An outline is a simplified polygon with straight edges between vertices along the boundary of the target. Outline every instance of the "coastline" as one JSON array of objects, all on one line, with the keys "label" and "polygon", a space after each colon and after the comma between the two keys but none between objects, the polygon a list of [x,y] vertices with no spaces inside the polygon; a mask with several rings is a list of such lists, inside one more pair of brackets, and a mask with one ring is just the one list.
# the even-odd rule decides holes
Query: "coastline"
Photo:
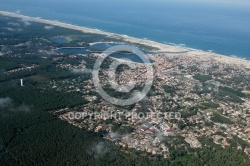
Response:
[{"label": "coastline", "polygon": [[26,21],[35,22],[52,25],[52,26],[56,26],[81,31],[85,33],[90,33],[104,35],[114,38],[118,38],[123,40],[127,42],[138,44],[142,44],[153,47],[159,49],[154,52],[161,54],[161,52],[169,52],[176,53],[177,57],[179,52],[186,52],[184,56],[190,56],[196,58],[198,57],[214,59],[215,60],[226,63],[238,65],[243,65],[248,68],[250,69],[250,61],[236,57],[232,57],[215,53],[212,52],[199,50],[184,48],[178,46],[174,46],[157,42],[145,39],[141,39],[124,35],[101,31],[102,30],[88,28],[80,26],[70,24],[57,21],[48,20],[37,17],[32,17],[19,14],[5,11],[0,11],[0,15],[17,18],[21,19]]}]

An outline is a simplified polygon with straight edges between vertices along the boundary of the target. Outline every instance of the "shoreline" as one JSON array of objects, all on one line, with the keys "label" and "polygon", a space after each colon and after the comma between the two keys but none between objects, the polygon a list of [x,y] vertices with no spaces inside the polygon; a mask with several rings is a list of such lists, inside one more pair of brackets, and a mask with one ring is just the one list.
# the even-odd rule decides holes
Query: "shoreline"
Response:
[{"label": "shoreline", "polygon": [[128,42],[136,44],[143,44],[151,47],[158,48],[153,52],[161,54],[161,52],[169,52],[176,53],[178,57],[178,53],[182,52],[186,52],[186,56],[191,56],[195,58],[199,56],[206,58],[211,58],[218,61],[237,65],[243,65],[248,68],[250,69],[250,60],[242,59],[238,57],[232,57],[211,52],[207,51],[185,48],[178,46],[174,46],[167,44],[157,42],[146,39],[141,39],[125,35],[118,34],[109,32],[105,32],[97,29],[93,29],[75,25],[70,24],[57,21],[43,19],[39,17],[32,17],[19,14],[11,12],[4,11],[0,11],[0,15],[17,18],[21,19],[25,21],[36,22],[50,25],[60,27],[81,31],[85,33],[90,33],[109,36],[109,37],[113,38],[117,38],[125,41]]}]

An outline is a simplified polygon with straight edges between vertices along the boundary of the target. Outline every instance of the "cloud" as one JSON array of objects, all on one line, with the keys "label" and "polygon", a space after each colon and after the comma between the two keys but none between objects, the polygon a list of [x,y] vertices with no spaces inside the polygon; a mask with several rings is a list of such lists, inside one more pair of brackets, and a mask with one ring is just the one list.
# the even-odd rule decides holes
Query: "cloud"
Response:
[{"label": "cloud", "polygon": [[5,53],[10,51],[11,49],[7,46],[2,46],[1,48],[1,52],[5,52]]},{"label": "cloud", "polygon": [[103,142],[100,142],[98,143],[93,146],[92,147],[91,149],[86,152],[91,155],[92,155],[96,158],[103,158],[110,150],[109,146],[107,145]]},{"label": "cloud", "polygon": [[21,25],[18,23],[10,22],[6,23],[11,26],[17,26],[17,27]]},{"label": "cloud", "polygon": [[7,112],[7,110],[13,112],[23,112],[27,113],[31,111],[30,107],[24,104],[18,105],[20,106],[15,106],[15,104],[14,104],[12,99],[8,97],[4,97],[6,98],[0,98],[0,109],[5,109]]},{"label": "cloud", "polygon": [[16,28],[6,27],[1,28],[9,31],[12,32],[18,31],[17,32],[23,31],[24,30],[20,28],[14,29]]},{"label": "cloud", "polygon": [[6,27],[1,28],[7,30],[11,32],[16,31],[14,28]]},{"label": "cloud", "polygon": [[14,112],[23,112],[27,113],[31,111],[29,107],[27,105],[23,104],[21,105],[16,108],[11,108],[10,110]]},{"label": "cloud", "polygon": [[12,100],[10,98],[6,97],[7,98],[0,98],[0,108],[5,108],[11,105],[12,104]]},{"label": "cloud", "polygon": [[20,10],[16,10],[16,12],[14,13],[20,14],[22,12]]},{"label": "cloud", "polygon": [[26,27],[32,25],[29,21],[32,21],[29,19],[22,19],[18,20],[21,21],[24,25]]},{"label": "cloud", "polygon": [[44,26],[44,29],[49,30],[54,29],[54,26]]},{"label": "cloud", "polygon": [[23,21],[25,27],[26,26],[30,26],[31,24],[31,23],[27,21]]},{"label": "cloud", "polygon": [[71,71],[75,74],[91,74],[92,72],[92,70],[91,69],[83,68],[81,69],[71,69]]},{"label": "cloud", "polygon": [[111,132],[107,134],[109,135],[107,136],[111,137],[111,138],[116,140],[121,138],[123,136],[117,132]]}]

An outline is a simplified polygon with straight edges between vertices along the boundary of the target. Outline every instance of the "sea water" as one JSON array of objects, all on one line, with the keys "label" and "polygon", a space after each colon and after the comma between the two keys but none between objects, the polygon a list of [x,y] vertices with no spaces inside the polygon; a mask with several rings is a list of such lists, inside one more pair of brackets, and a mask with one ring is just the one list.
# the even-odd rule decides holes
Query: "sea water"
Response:
[{"label": "sea water", "polygon": [[162,0],[98,0],[76,0],[72,1],[66,0],[56,0],[52,1],[48,0],[1,0],[0,5],[0,10],[4,10],[12,12],[17,12],[26,15],[64,22],[96,29],[155,41],[163,43],[202,50],[222,54],[229,56],[235,56],[250,60],[250,3],[229,3],[233,0],[224,0],[220,4],[215,1],[209,2],[205,0],[200,2],[193,0],[178,0],[174,1]]}]

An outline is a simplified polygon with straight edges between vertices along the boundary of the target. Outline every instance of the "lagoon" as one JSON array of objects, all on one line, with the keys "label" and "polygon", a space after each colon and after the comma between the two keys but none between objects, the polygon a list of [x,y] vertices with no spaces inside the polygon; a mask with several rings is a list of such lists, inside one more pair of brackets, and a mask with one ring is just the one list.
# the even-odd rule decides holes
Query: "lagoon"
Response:
[{"label": "lagoon", "polygon": [[[95,53],[99,53],[106,50],[106,49],[111,47],[112,46],[120,45],[120,43],[97,43],[95,44],[94,44],[89,47],[65,47],[57,49],[56,51],[60,53],[69,54],[86,54]],[[125,60],[138,63],[143,63],[143,62],[136,54],[130,53],[120,53],[116,52],[118,53],[112,53],[110,56],[117,59]]]}]

